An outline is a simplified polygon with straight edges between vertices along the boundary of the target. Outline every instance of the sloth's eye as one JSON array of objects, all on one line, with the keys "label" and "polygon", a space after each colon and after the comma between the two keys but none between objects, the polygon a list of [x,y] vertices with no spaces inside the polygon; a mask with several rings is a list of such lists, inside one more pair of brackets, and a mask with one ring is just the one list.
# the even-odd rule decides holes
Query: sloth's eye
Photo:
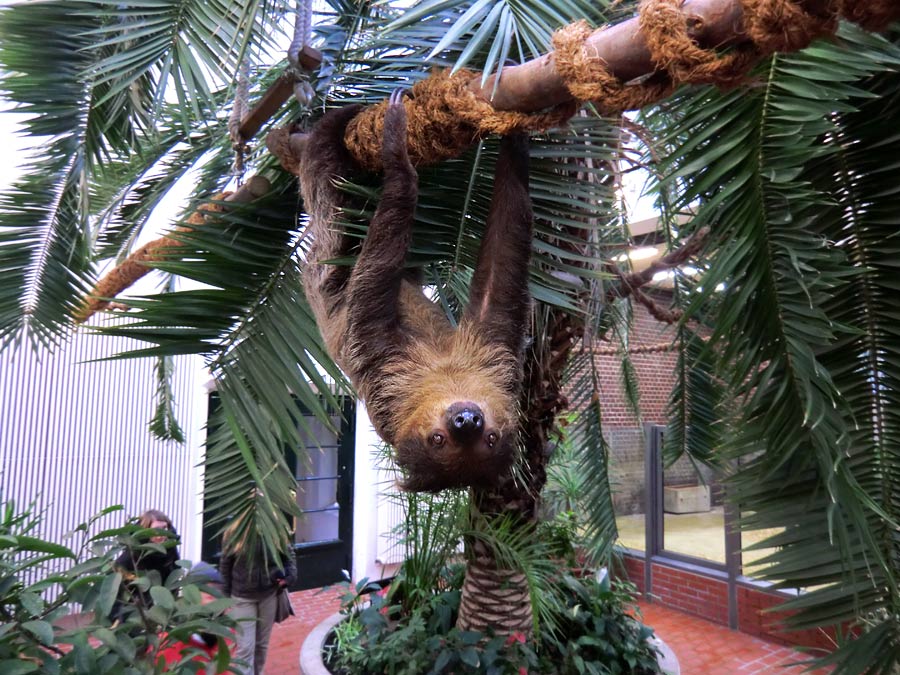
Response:
[{"label": "sloth's eye", "polygon": [[439,433],[433,433],[430,439],[431,443],[436,446],[440,446],[444,444],[445,438],[443,434]]},{"label": "sloth's eye", "polygon": [[488,447],[493,447],[497,442],[499,438],[497,432],[490,432],[487,436],[487,443]]}]

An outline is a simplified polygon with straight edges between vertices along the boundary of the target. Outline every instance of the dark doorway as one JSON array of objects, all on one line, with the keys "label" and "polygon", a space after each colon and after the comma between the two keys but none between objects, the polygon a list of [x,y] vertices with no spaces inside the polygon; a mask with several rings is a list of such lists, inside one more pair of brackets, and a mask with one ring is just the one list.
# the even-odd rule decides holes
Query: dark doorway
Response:
[{"label": "dark doorway", "polygon": [[308,414],[304,416],[308,426],[303,432],[304,448],[288,461],[294,464],[294,475],[297,481],[297,501],[302,515],[295,524],[295,544],[299,581],[294,590],[319,587],[346,579],[345,571],[351,570],[352,556],[352,508],[355,432],[354,416],[355,408],[353,401],[346,398],[341,415],[333,415],[330,422],[337,433]]},{"label": "dark doorway", "polygon": [[[286,450],[286,460],[297,482],[297,502],[302,516],[294,523],[294,546],[298,570],[298,580],[291,590],[300,590],[320,587],[346,579],[345,572],[351,570],[352,558],[353,481],[355,442],[355,403],[350,397],[344,397],[341,414],[331,415],[331,429],[301,407],[305,426],[301,425],[302,447],[295,452]],[[222,528],[221,523],[210,525],[204,516],[202,551],[202,559],[216,565],[221,554],[221,538],[216,532]],[[214,393],[210,395],[209,415],[220,405],[218,395]]]}]

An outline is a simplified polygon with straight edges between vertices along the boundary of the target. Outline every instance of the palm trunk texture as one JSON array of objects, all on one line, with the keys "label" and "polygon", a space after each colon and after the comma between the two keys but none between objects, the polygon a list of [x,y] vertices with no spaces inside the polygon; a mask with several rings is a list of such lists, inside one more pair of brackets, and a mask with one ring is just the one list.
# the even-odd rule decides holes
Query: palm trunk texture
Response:
[{"label": "palm trunk texture", "polygon": [[484,632],[490,630],[499,635],[507,635],[518,632],[528,635],[532,633],[533,619],[530,592],[525,575],[520,571],[500,569],[490,549],[481,542],[469,542],[467,566],[457,627],[462,630]]}]

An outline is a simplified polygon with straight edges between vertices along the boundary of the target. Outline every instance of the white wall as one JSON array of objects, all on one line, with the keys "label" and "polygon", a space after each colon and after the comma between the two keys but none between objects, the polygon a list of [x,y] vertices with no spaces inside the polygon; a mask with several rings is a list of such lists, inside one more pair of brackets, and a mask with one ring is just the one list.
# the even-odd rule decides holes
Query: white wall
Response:
[{"label": "white wall", "polygon": [[38,535],[63,544],[66,533],[104,507],[120,504],[125,507],[124,515],[107,517],[104,526],[113,526],[147,508],[157,508],[168,514],[182,536],[181,556],[199,561],[202,523],[202,483],[201,450],[205,437],[206,407],[205,374],[200,357],[178,357],[175,361],[173,389],[177,405],[176,416],[186,435],[185,444],[159,441],[147,429],[154,410],[154,359],[89,362],[142,345],[123,338],[94,336],[82,328],[65,347],[51,353],[26,347],[0,351],[0,496],[23,507],[36,497],[45,514]]},{"label": "white wall", "polygon": [[392,576],[402,559],[402,549],[396,545],[391,532],[403,517],[402,511],[390,495],[396,492],[394,472],[384,468],[380,459],[382,442],[375,432],[369,419],[363,402],[358,400],[356,410],[356,429],[354,493],[353,548],[353,567],[351,574],[354,582],[367,578],[373,581]]},{"label": "white wall", "polygon": [[[93,335],[83,328],[65,347],[50,353],[43,349],[33,352],[28,347],[0,352],[0,496],[23,507],[36,498],[46,513],[37,535],[64,544],[66,533],[104,507],[120,503],[125,509],[124,515],[107,517],[102,526],[114,526],[148,508],[158,508],[169,515],[182,536],[181,556],[195,561],[200,559],[202,528],[202,447],[205,440],[209,377],[199,357],[178,357],[175,361],[174,389],[177,419],[187,435],[185,444],[159,441],[146,429],[155,407],[153,359],[90,362],[143,345],[130,340]],[[392,577],[403,555],[390,532],[404,515],[391,494],[396,492],[394,473],[380,466],[381,443],[368,418],[362,401],[357,406],[354,483],[352,579]]]}]

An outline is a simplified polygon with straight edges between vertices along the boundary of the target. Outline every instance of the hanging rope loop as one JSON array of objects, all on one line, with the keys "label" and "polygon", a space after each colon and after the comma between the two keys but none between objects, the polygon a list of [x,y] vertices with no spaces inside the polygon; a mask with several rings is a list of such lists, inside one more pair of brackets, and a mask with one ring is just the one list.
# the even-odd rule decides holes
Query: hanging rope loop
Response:
[{"label": "hanging rope loop", "polygon": [[310,42],[312,33],[312,0],[297,0],[293,36],[287,52],[287,57],[295,78],[295,82],[293,86],[293,96],[302,109],[308,109],[312,104],[315,98],[315,91],[309,81],[309,75],[308,71],[301,62],[301,53]]}]

